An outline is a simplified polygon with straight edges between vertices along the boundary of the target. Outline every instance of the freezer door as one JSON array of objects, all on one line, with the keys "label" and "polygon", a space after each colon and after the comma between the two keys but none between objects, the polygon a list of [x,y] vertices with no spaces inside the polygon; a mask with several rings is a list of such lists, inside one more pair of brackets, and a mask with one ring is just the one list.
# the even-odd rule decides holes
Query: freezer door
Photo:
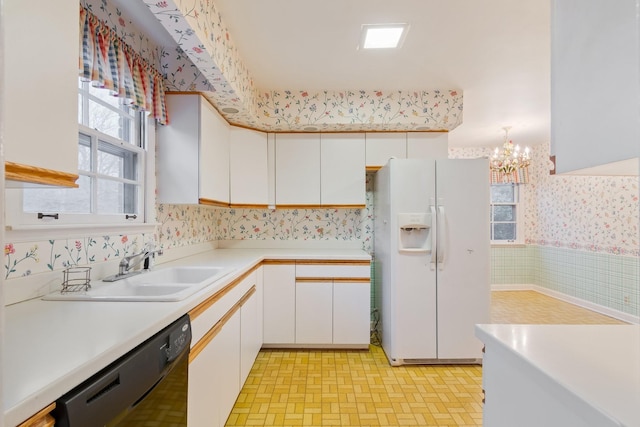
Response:
[{"label": "freezer door", "polygon": [[424,213],[431,217],[430,202],[435,200],[435,162],[426,160],[402,159],[390,162],[390,218],[391,248],[390,261],[392,272],[388,285],[388,292],[382,297],[390,299],[389,311],[382,313],[382,318],[388,320],[386,334],[391,334],[391,346],[384,349],[391,359],[436,359],[437,344],[436,339],[436,279],[435,270],[431,266],[431,252],[410,252],[401,250],[399,246],[400,220],[406,213]]},{"label": "freezer door", "polygon": [[490,289],[489,284],[490,253],[489,216],[489,167],[487,159],[453,160],[449,159],[436,161],[436,183],[438,203],[438,232],[437,309],[438,359],[464,359],[481,358],[482,343],[474,337],[474,324],[489,322]]}]

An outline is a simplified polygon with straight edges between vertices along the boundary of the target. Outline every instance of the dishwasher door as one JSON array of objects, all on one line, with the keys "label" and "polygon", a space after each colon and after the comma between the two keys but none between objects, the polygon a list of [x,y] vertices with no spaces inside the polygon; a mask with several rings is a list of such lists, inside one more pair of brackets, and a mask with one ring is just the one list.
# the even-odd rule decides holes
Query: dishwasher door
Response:
[{"label": "dishwasher door", "polygon": [[188,355],[191,339],[191,330],[189,317],[185,315],[59,399],[53,414],[56,421],[56,426],[65,427],[124,427],[132,426],[141,427],[148,426],[181,427],[187,426]]}]

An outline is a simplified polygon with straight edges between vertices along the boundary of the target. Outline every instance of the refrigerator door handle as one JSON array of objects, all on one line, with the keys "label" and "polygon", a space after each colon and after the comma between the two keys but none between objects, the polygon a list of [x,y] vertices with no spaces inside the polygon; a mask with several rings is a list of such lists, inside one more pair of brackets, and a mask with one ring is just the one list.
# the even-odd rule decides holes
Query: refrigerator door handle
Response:
[{"label": "refrigerator door handle", "polygon": [[444,266],[446,247],[445,246],[445,240],[443,236],[444,232],[445,222],[445,211],[444,206],[440,205],[438,206],[437,225],[437,235],[438,233],[437,242],[437,263],[442,271]]},{"label": "refrigerator door handle", "polygon": [[432,224],[430,232],[431,236],[431,259],[430,261],[432,270],[435,270],[436,266],[437,258],[436,259],[437,253],[437,220],[436,209],[434,205],[430,206],[431,212],[431,220]]}]

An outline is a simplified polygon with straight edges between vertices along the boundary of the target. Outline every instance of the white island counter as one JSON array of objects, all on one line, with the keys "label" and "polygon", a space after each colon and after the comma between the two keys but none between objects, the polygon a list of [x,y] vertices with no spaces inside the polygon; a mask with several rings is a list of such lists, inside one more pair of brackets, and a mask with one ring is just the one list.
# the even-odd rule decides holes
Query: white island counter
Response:
[{"label": "white island counter", "polygon": [[476,325],[476,335],[485,345],[486,350],[483,362],[483,388],[485,392],[484,425],[492,427],[512,426],[527,427],[570,427],[591,426],[596,427],[619,426],[640,427],[640,325]]}]

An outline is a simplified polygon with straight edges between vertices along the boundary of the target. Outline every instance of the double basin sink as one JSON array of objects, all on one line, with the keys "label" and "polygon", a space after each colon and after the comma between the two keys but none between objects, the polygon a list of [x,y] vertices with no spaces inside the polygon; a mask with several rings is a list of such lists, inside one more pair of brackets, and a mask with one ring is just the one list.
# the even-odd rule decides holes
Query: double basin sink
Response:
[{"label": "double basin sink", "polygon": [[233,268],[225,267],[185,267],[173,267],[144,272],[112,282],[101,281],[91,282],[91,286],[87,291],[64,292],[59,291],[45,296],[43,300],[108,301],[180,301],[195,293],[232,272]]}]

